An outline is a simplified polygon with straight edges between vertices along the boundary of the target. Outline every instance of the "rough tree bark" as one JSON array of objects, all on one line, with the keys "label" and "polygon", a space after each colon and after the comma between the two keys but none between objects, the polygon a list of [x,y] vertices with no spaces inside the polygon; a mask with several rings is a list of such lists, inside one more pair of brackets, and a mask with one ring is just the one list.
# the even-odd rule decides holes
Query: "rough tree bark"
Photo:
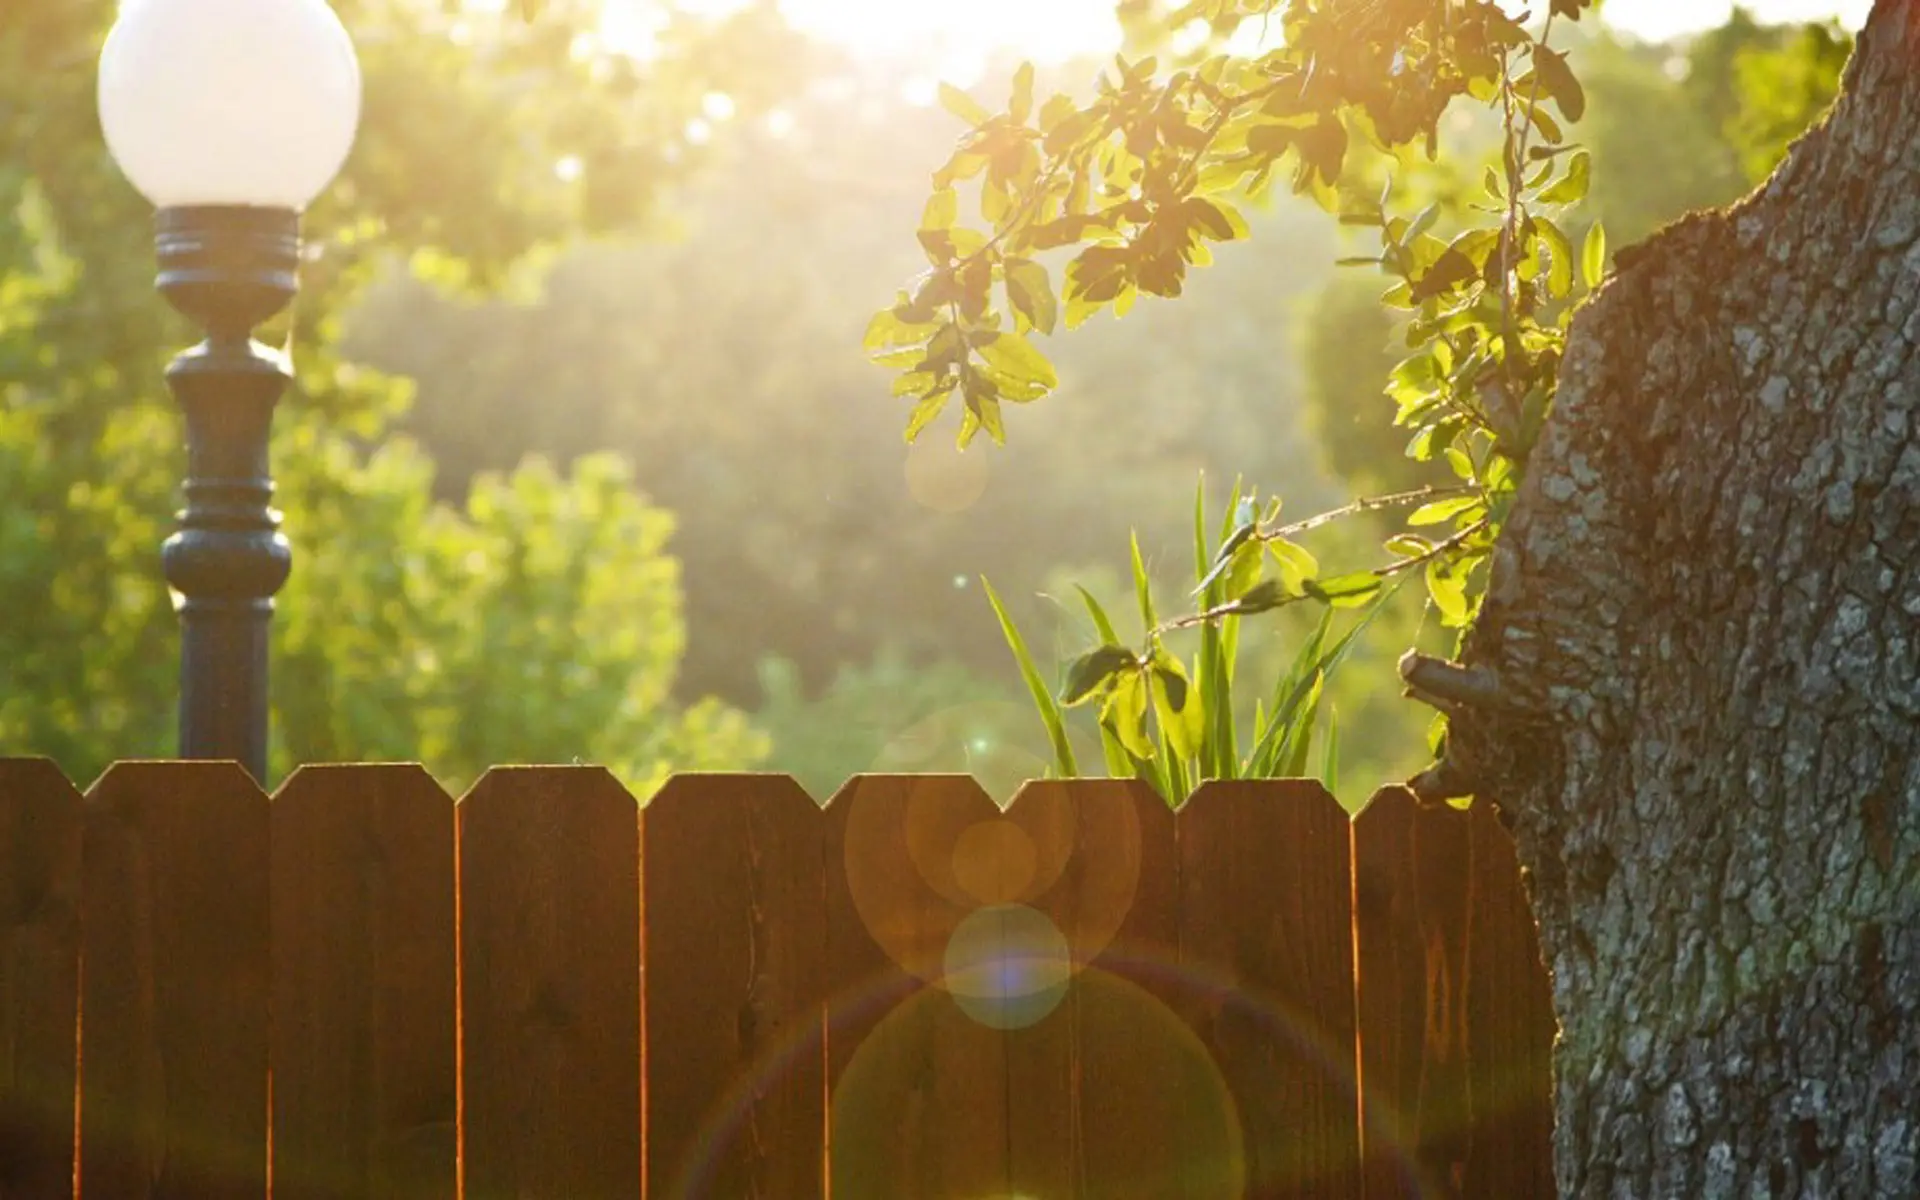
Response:
[{"label": "rough tree bark", "polygon": [[1495,559],[1485,614],[1463,654],[1463,684],[1486,684],[1500,699],[1457,711],[1446,773],[1499,803],[1522,848],[1562,1029],[1556,1052],[1556,1176],[1562,1197],[1920,1197],[1920,462],[1920,0],[1880,0],[1861,38],[1838,105],[1763,189],[1727,210],[1693,216],[1646,242],[1575,321],[1556,408]]}]

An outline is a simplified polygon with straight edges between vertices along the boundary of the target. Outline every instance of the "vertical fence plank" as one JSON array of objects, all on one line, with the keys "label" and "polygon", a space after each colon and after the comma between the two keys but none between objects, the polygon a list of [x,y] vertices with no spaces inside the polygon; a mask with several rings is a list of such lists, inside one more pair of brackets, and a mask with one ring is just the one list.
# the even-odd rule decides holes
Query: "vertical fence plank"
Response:
[{"label": "vertical fence plank", "polygon": [[966,889],[990,886],[954,867],[965,831],[997,818],[1000,811],[973,780],[958,775],[909,777],[858,776],[838,793],[827,810],[828,940],[833,993],[828,1028],[830,1194],[834,1200],[889,1200],[905,1196],[958,1200],[1009,1195],[1008,1086],[1005,1038],[965,1013],[940,984],[947,950],[962,921],[982,906]]},{"label": "vertical fence plank", "polygon": [[1466,1196],[1553,1195],[1551,1047],[1556,1033],[1550,982],[1540,956],[1537,927],[1523,886],[1513,843],[1490,802],[1481,800],[1470,811],[1472,846],[1472,934],[1469,945],[1468,1041],[1474,1098],[1473,1155],[1466,1174]]},{"label": "vertical fence plank", "polygon": [[637,1197],[641,1189],[641,1070],[639,988],[639,822],[636,802],[611,775],[597,768],[495,768],[458,804],[465,1194],[470,1197],[604,1198]]},{"label": "vertical fence plank", "polygon": [[675,778],[643,810],[646,1014],[649,1196],[661,1200],[723,1196],[751,1200],[801,1200],[822,1195],[825,1121],[824,1019],[826,939],[823,814],[791,777],[711,774]]},{"label": "vertical fence plank", "polygon": [[[1174,816],[1162,799],[1143,784],[1115,779],[1033,782],[1020,792],[1010,810],[1036,847],[1034,878],[1016,899],[1044,915],[1070,954],[1073,973],[1057,1008],[1039,1021],[1007,1032],[1010,1192],[1015,1195],[1215,1200],[1240,1195],[1245,1173],[1236,1113],[1211,1058],[1178,1015],[1179,868]],[[1019,867],[1030,858],[1019,840],[1007,852]]]},{"label": "vertical fence plank", "polygon": [[1449,808],[1421,808],[1403,788],[1389,788],[1375,795],[1354,821],[1355,920],[1358,972],[1357,988],[1366,1122],[1366,1191],[1369,1199],[1461,1197],[1472,1146],[1473,1114],[1468,1059],[1468,905],[1473,886],[1468,816]]},{"label": "vertical fence plank", "polygon": [[1247,1168],[1247,1196],[1264,1200],[1282,1197],[1346,1198],[1360,1195],[1355,1057],[1348,818],[1317,782],[1236,781],[1205,784],[1181,809],[1178,819],[1182,885],[1181,948],[1184,968],[1194,976],[1215,981],[1192,1019],[1231,1089],[1240,1114]]},{"label": "vertical fence plank", "polygon": [[75,1039],[80,931],[81,805],[78,793],[50,760],[42,759],[0,759],[0,1195],[13,1200],[52,1200],[71,1196],[75,1091]]},{"label": "vertical fence plank", "polygon": [[456,1186],[455,938],[454,809],[451,799],[419,766],[302,767],[284,784],[272,802],[273,1187],[276,1200],[323,1200],[351,1196],[417,1200],[454,1197]]},{"label": "vertical fence plank", "polygon": [[121,763],[111,768],[87,793],[83,862],[83,1041],[81,1061],[81,1176],[86,1195],[121,1200],[260,1200],[266,1184],[269,967],[269,813],[267,800],[244,770],[232,763]]}]

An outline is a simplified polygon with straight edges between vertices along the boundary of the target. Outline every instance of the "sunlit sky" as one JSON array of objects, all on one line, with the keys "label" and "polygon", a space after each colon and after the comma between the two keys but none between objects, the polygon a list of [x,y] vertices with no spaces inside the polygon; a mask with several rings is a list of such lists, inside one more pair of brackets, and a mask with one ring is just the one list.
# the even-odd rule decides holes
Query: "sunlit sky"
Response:
[{"label": "sunlit sky", "polygon": [[[783,9],[794,24],[863,52],[879,55],[935,52],[955,65],[979,58],[998,47],[1046,61],[1110,49],[1119,39],[1111,0],[781,0]],[[1732,8],[1731,0],[1602,0],[1607,21],[1650,40],[1722,24]],[[1818,19],[1838,15],[1851,30],[1860,27],[1872,0],[1747,0],[1746,6],[1765,22]],[[740,0],[695,0],[691,7],[726,9]]]}]

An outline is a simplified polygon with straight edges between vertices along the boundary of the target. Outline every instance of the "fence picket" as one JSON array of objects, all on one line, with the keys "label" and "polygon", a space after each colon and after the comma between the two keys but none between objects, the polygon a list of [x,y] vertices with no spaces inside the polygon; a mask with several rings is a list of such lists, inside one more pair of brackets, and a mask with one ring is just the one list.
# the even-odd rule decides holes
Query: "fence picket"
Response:
[{"label": "fence picket", "polygon": [[74,1044],[78,997],[82,812],[79,794],[51,761],[44,759],[0,759],[0,1195],[15,1200],[66,1200],[72,1192],[76,1084]]},{"label": "fence picket", "polygon": [[1396,1197],[1460,1197],[1472,1151],[1472,1089],[1468,1063],[1468,940],[1471,923],[1472,867],[1469,816],[1449,808],[1421,808],[1403,788],[1388,788],[1375,795],[1354,821],[1356,959],[1366,1121],[1366,1179],[1368,1200]]},{"label": "fence picket", "polygon": [[[1067,839],[1057,879],[1036,879],[1027,903],[1063,933],[1076,971],[1056,1011],[1007,1035],[1009,1131],[1013,1195],[1076,1197],[1218,1198],[1232,1195],[1240,1139],[1234,1110],[1205,1050],[1178,1016],[1178,863],[1174,816],[1162,799],[1142,784],[1125,781],[1077,780],[1030,783],[1019,793],[1009,811],[1037,831],[1055,828]],[[1047,839],[1037,837],[1044,859],[1055,857]]]},{"label": "fence picket", "polygon": [[89,1195],[124,1200],[259,1200],[266,1188],[269,967],[269,810],[266,798],[245,771],[233,763],[126,762],[114,766],[87,791],[83,856],[83,955],[81,1089],[81,1180]]},{"label": "fence picket", "polygon": [[454,807],[451,798],[418,766],[302,767],[272,799],[273,1085],[273,1187],[276,1200],[327,1200],[347,1196],[378,1196],[401,1200],[453,1197],[456,1193],[456,1103]]},{"label": "fence picket", "polygon": [[785,776],[711,775],[676,777],[643,810],[642,829],[646,923],[645,1014],[649,1063],[672,1065],[650,1073],[646,1084],[649,1196],[661,1200],[722,1196],[751,1200],[801,1200],[824,1192],[826,939],[824,821],[817,804]]},{"label": "fence picket", "polygon": [[1473,933],[1469,943],[1467,1017],[1473,1095],[1473,1154],[1465,1175],[1465,1196],[1547,1196],[1555,1192],[1552,1164],[1552,1046],[1557,1030],[1549,979],[1540,958],[1537,929],[1523,885],[1514,844],[1490,801],[1481,799],[1470,810]]},{"label": "fence picket", "polygon": [[973,780],[963,776],[928,775],[909,777],[856,776],[828,805],[828,939],[834,991],[828,1030],[830,1195],[836,1200],[891,1200],[895,1197],[984,1197],[1009,1195],[1006,1039],[966,1014],[939,981],[950,939],[963,919],[977,909],[954,875],[955,840],[970,827],[997,817],[1000,811]]},{"label": "fence picket", "polygon": [[1180,950],[1185,974],[1208,985],[1188,1016],[1232,1091],[1243,1132],[1248,1198],[1344,1199],[1359,1195],[1348,817],[1320,784],[1304,781],[1223,781],[1206,784],[1181,808],[1177,819],[1182,881]]},{"label": "fence picket", "polygon": [[597,768],[496,768],[456,806],[418,766],[306,768],[272,802],[232,763],[121,763],[81,797],[48,761],[0,759],[0,1196],[53,1200],[80,1183],[95,1200],[223,1200],[344,1196],[879,1198],[1138,1197],[1160,1200],[1550,1195],[1552,1000],[1512,843],[1490,802],[1463,813],[1424,809],[1387,788],[1352,823],[1318,784],[1291,780],[1207,784],[1177,815],[1138,783],[1088,780],[1030,783],[1004,812],[965,776],[858,777],[822,812],[785,776],[681,776],[645,809]]},{"label": "fence picket", "polygon": [[597,768],[493,768],[458,804],[464,1192],[467,1197],[591,1197],[608,1200],[641,1195],[640,901],[638,805],[610,774]]}]

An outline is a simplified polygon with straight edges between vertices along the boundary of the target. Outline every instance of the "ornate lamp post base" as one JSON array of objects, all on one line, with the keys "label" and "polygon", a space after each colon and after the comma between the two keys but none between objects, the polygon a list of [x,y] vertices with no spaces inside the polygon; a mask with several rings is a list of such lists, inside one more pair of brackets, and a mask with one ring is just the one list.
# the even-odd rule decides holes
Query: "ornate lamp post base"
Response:
[{"label": "ornate lamp post base", "polygon": [[274,508],[267,450],[274,407],[292,373],[286,355],[253,339],[252,331],[286,307],[295,293],[300,244],[298,215],[292,210],[235,206],[166,207],[156,213],[157,287],[171,305],[206,331],[207,340],[175,357],[165,376],[186,418],[188,469],[179,529],[162,547],[165,578],[182,596],[180,755],[190,759],[236,759],[265,784],[268,713],[268,629],[275,596],[290,572],[291,552]]}]

